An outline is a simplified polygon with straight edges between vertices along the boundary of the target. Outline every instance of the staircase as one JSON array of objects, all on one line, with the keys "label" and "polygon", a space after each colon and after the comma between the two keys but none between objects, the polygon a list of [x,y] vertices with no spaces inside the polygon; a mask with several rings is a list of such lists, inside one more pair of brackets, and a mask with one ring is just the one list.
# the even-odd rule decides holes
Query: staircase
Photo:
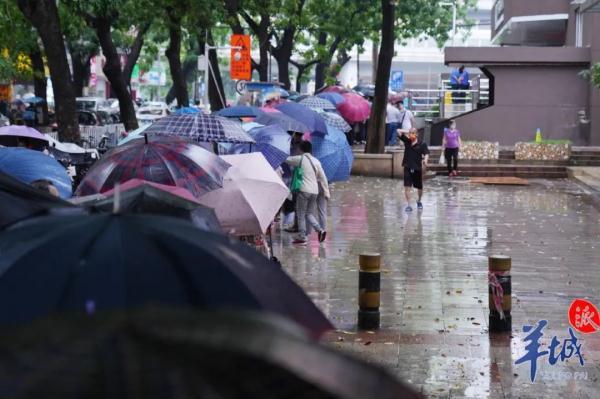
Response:
[{"label": "staircase", "polygon": [[570,161],[570,165],[575,166],[600,166],[600,147],[573,147],[571,156]]}]

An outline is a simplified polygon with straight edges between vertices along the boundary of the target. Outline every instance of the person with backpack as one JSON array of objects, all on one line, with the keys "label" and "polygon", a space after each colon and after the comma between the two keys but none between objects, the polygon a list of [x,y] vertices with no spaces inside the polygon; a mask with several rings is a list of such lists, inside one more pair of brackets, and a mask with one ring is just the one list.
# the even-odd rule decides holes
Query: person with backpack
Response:
[{"label": "person with backpack", "polygon": [[294,167],[293,175],[291,185],[291,191],[297,193],[296,212],[298,220],[298,235],[293,242],[295,244],[307,244],[307,221],[316,232],[317,230],[319,242],[323,242],[326,237],[326,231],[319,223],[316,216],[317,210],[317,200],[321,189],[322,195],[326,200],[330,198],[328,183],[320,161],[312,155],[312,144],[308,141],[303,141],[300,146],[302,155],[292,156],[287,159],[286,163]]}]

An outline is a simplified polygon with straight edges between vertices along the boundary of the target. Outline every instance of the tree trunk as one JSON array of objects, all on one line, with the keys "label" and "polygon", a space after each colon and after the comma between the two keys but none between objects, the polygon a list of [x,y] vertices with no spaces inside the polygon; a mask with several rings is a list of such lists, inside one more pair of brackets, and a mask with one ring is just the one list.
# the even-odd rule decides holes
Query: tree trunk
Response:
[{"label": "tree trunk", "polygon": [[71,57],[71,61],[73,69],[73,86],[75,91],[75,95],[79,97],[83,96],[83,90],[85,86],[89,83],[89,79],[91,74],[90,59],[92,55],[84,56],[80,52],[76,51],[70,51]]},{"label": "tree trunk", "polygon": [[64,141],[76,142],[80,138],[74,91],[72,85],[70,71],[57,8],[55,0],[18,0],[19,8],[36,29],[43,43],[49,66],[55,98],[55,112],[58,124],[59,140]]},{"label": "tree trunk", "polygon": [[[210,49],[209,54],[209,63],[213,72],[208,71],[209,75],[208,80],[208,94],[210,106],[212,112],[218,111],[226,106],[225,101],[225,95],[224,88],[221,76],[220,68],[216,51]],[[206,30],[198,35],[199,51],[204,54],[206,42],[205,38],[206,36]],[[213,47],[214,44],[213,36],[209,29],[208,34],[208,44]]]},{"label": "tree trunk", "polygon": [[134,68],[139,58],[144,42],[144,38],[149,29],[151,25],[151,22],[148,22],[139,27],[139,28],[129,53],[127,59],[126,63],[123,69],[123,74],[125,81],[126,86],[131,89],[131,79]]},{"label": "tree trunk", "polygon": [[374,98],[371,111],[365,152],[370,153],[383,153],[385,148],[385,123],[389,84],[390,71],[394,52],[394,35],[395,5],[389,0],[382,0],[382,28],[381,47],[378,58]]},{"label": "tree trunk", "polygon": [[125,82],[121,67],[121,61],[115,45],[112,38],[110,19],[105,17],[96,17],[91,22],[96,31],[103,53],[106,58],[106,62],[103,68],[103,71],[110,83],[111,87],[111,92],[114,92],[119,101],[121,119],[127,131],[138,129],[138,124],[132,99]]},{"label": "tree trunk", "polygon": [[42,98],[44,101],[42,104],[42,119],[41,124],[46,127],[49,123],[47,99],[47,80],[46,80],[44,64],[42,53],[40,48],[36,45],[30,55],[34,77],[34,90],[35,96]]},{"label": "tree trunk", "polygon": [[180,57],[182,36],[181,29],[181,16],[177,11],[171,8],[167,8],[167,14],[169,21],[169,34],[170,42],[165,54],[169,62],[170,70],[178,106],[181,107],[185,107],[189,106],[189,99],[186,81],[183,72]]},{"label": "tree trunk", "polygon": [[270,43],[270,35],[269,31],[270,23],[270,15],[262,15],[258,28],[257,36],[259,40],[259,61],[258,65],[259,81],[265,82],[269,80],[269,60],[270,54],[269,52],[271,44]]},{"label": "tree trunk", "polygon": [[[197,67],[197,60],[186,60],[183,64],[182,68],[185,81],[189,82],[193,73],[194,73]],[[169,90],[165,98],[165,102],[168,104],[176,99],[174,86],[172,85]]]},{"label": "tree trunk", "polygon": [[285,28],[283,38],[276,48],[272,48],[272,54],[276,59],[278,66],[278,80],[286,90],[289,90],[291,85],[289,71],[289,65],[293,50],[293,42],[295,34],[295,28]]},{"label": "tree trunk", "polygon": [[379,41],[377,40],[373,40],[372,49],[372,77],[371,81],[374,85],[377,79],[378,63],[379,54],[378,56],[378,49]]},{"label": "tree trunk", "polygon": [[[326,71],[330,64],[330,60],[321,60],[317,65],[315,71],[315,90],[317,91],[325,86],[325,79]],[[318,45],[325,46],[327,42],[327,36],[328,36],[326,32],[320,32],[318,39]]]}]

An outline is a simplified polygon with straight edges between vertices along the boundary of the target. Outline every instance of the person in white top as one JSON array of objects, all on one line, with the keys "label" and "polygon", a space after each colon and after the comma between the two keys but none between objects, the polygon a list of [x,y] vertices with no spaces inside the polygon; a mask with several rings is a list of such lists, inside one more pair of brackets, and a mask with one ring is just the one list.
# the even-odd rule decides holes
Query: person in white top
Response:
[{"label": "person in white top", "polygon": [[397,128],[403,130],[399,133],[407,133],[414,127],[414,121],[415,121],[413,113],[409,110],[405,108],[403,102],[399,101],[397,104],[398,109],[400,112],[398,119],[398,126]]},{"label": "person in white top", "polygon": [[386,132],[385,145],[395,145],[396,141],[396,131],[399,127],[400,117],[401,119],[402,115],[399,109],[390,103],[388,103],[386,110]]},{"label": "person in white top", "polygon": [[330,196],[328,183],[320,161],[312,155],[312,144],[307,141],[303,141],[300,146],[303,155],[289,157],[285,162],[294,167],[301,167],[303,170],[303,179],[301,188],[297,195],[296,210],[298,221],[299,236],[293,242],[296,244],[305,244],[307,241],[307,221],[318,232],[318,236],[320,243],[324,241],[326,237],[326,232],[319,223],[316,217],[317,198],[321,189],[323,197],[329,200]]}]

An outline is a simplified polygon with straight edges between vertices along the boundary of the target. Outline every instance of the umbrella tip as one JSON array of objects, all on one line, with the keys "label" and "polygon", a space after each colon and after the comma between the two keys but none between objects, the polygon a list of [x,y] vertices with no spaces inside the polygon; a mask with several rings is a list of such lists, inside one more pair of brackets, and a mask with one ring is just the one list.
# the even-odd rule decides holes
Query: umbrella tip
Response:
[{"label": "umbrella tip", "polygon": [[144,136],[145,144],[148,144],[148,137],[146,133],[144,133]]},{"label": "umbrella tip", "polygon": [[120,212],[120,184],[116,183],[114,187],[114,191],[113,208],[113,214],[119,214]]}]

